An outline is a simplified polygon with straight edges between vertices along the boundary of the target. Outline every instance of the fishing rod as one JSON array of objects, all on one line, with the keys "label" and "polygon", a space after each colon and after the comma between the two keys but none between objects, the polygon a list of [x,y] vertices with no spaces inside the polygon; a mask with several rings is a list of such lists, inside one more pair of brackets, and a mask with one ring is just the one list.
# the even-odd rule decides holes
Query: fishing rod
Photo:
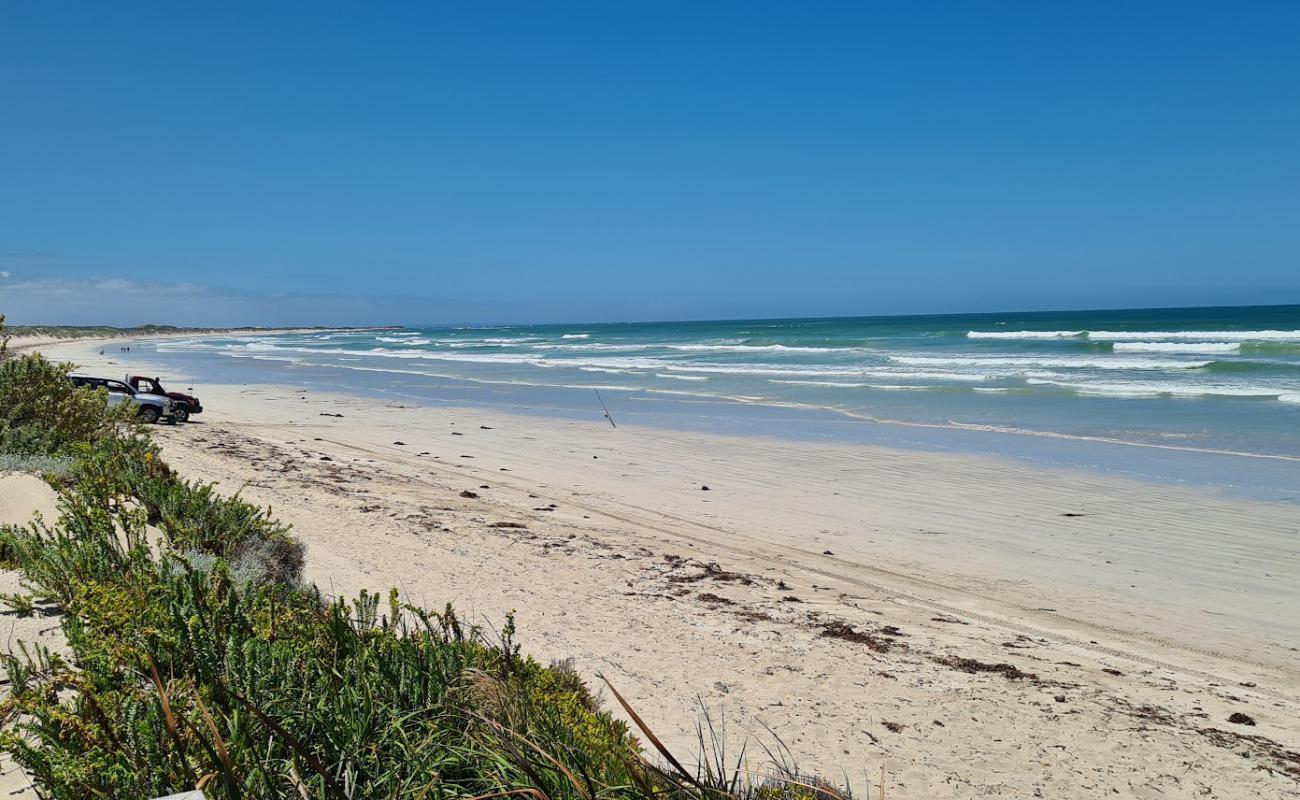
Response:
[{"label": "fishing rod", "polygon": [[611,427],[616,429],[616,425],[608,408],[599,391],[588,375],[588,381],[596,396],[603,410],[604,416],[611,425]]}]

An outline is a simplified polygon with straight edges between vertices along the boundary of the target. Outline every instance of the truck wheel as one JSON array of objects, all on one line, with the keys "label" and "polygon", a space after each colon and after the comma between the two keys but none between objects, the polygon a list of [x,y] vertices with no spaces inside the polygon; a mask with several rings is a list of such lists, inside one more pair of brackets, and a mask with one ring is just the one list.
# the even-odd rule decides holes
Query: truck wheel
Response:
[{"label": "truck wheel", "polygon": [[160,413],[157,408],[150,406],[143,406],[139,412],[139,417],[145,424],[156,424],[160,417]]},{"label": "truck wheel", "polygon": [[181,407],[176,407],[173,412],[173,421],[178,424],[187,422],[189,418],[189,413],[188,409]]}]

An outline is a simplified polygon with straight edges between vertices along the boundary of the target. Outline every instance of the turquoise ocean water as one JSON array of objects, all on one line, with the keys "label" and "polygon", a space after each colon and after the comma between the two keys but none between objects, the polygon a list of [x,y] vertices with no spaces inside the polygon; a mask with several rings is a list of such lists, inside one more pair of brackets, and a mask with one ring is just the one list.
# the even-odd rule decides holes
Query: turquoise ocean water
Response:
[{"label": "turquoise ocean water", "polygon": [[1251,307],[619,324],[435,326],[386,331],[294,334],[177,340],[156,343],[157,356],[192,375],[198,370],[240,380],[295,381],[437,401],[481,402],[598,415],[597,390],[617,417],[636,419],[708,418],[813,419],[900,425],[914,429],[996,432],[1024,437],[1116,443],[1186,453],[1229,454],[1282,461],[1300,459],[1300,306]]}]

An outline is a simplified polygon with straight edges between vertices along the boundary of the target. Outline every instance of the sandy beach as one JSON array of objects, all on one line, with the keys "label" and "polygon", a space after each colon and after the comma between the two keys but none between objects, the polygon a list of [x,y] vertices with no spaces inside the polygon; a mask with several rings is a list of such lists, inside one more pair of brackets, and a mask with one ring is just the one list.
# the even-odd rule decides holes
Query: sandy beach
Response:
[{"label": "sandy beach", "polygon": [[[691,753],[701,703],[737,747],[748,735],[772,745],[775,730],[800,766],[865,790],[885,771],[890,797],[1300,797],[1300,506],[1235,499],[1202,488],[1155,485],[1076,470],[1053,470],[991,457],[690,433],[461,408],[435,408],[271,385],[215,386],[190,378],[208,410],[192,424],[154,428],[168,461],[182,473],[270,507],[309,543],[307,577],[335,595],[397,587],[432,608],[452,601],[462,615],[492,626],[515,609],[525,651],[543,660],[570,658],[590,682],[603,673],[678,753]],[[112,377],[124,371],[96,341],[41,344],[45,354]]]}]

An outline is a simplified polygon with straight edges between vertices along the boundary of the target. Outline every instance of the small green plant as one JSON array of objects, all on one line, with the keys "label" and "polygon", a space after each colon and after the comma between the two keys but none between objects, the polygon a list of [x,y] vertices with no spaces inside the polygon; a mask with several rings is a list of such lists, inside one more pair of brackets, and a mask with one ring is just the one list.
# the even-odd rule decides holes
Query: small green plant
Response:
[{"label": "small green plant", "polygon": [[0,593],[0,602],[14,611],[21,617],[30,617],[34,612],[34,601],[31,595],[16,593]]},{"label": "small green plant", "polygon": [[0,452],[0,472],[23,472],[60,478],[66,476],[70,471],[74,462],[72,458],[68,456],[36,455],[22,455],[14,453]]}]

